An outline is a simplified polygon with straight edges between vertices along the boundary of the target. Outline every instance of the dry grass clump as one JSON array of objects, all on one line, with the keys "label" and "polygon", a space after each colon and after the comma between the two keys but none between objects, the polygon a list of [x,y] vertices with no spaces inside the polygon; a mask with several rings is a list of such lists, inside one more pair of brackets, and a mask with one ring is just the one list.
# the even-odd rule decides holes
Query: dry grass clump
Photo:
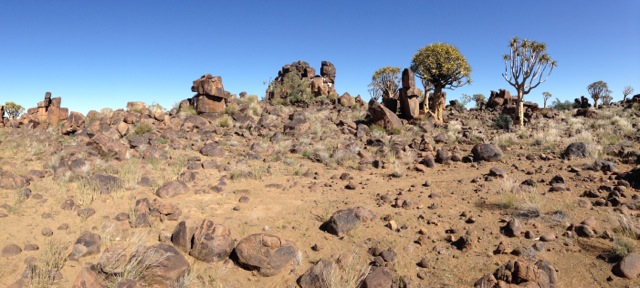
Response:
[{"label": "dry grass clump", "polygon": [[324,282],[330,288],[336,288],[359,287],[364,279],[369,273],[370,267],[367,259],[354,252],[352,255],[349,255],[350,260],[344,261],[338,260],[336,264],[331,267],[327,273],[322,275]]},{"label": "dry grass clump", "polygon": [[637,240],[639,239],[640,225],[637,218],[632,216],[624,215],[616,215],[615,218],[619,225],[618,227],[614,228],[614,232],[613,245],[611,252],[619,257],[623,257],[630,253],[638,251],[638,247]]},{"label": "dry grass clump", "polygon": [[66,255],[67,244],[54,240],[50,240],[40,254],[38,261],[34,264],[29,266],[29,268],[26,287],[33,288],[41,288],[50,287],[55,283],[56,275],[62,268],[66,261]]},{"label": "dry grass clump", "polygon": [[539,193],[535,187],[524,186],[520,185],[517,179],[505,178],[501,180],[500,179],[501,191],[504,195],[500,206],[501,206],[505,209],[511,210],[515,216],[523,218],[535,218],[541,216],[546,205],[546,199]]},{"label": "dry grass clump", "polygon": [[131,188],[136,187],[140,180],[142,176],[142,164],[140,160],[136,158],[132,158],[126,161],[125,161],[118,166],[118,173],[119,177],[123,180],[125,188]]},{"label": "dry grass clump", "polygon": [[[222,114],[216,121],[215,125],[218,127],[226,128],[233,127],[234,123],[232,118],[231,118],[230,114]],[[230,107],[232,106],[228,106],[226,107]]]}]

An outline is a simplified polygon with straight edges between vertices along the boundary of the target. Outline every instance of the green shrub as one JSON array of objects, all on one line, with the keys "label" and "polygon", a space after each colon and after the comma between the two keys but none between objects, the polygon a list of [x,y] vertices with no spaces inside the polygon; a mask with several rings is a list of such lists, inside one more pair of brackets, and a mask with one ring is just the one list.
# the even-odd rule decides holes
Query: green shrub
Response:
[{"label": "green shrub", "polygon": [[270,84],[267,92],[272,95],[271,99],[273,104],[293,105],[302,106],[307,106],[313,102],[314,97],[309,89],[309,79],[305,78],[302,78],[300,72],[294,69],[294,70],[286,74],[282,80],[282,81],[273,80]]},{"label": "green shrub", "polygon": [[510,130],[512,126],[513,122],[513,120],[509,115],[505,114],[501,114],[495,119],[494,123],[494,127],[498,128],[499,129]]},{"label": "green shrub", "polygon": [[136,126],[135,130],[134,130],[137,135],[143,135],[154,131],[154,129],[153,125],[150,124],[145,122],[141,122]]},{"label": "green shrub", "polygon": [[563,101],[565,102],[559,101],[561,100],[557,98],[552,102],[551,107],[552,108],[556,110],[562,110],[560,111],[570,110],[574,108],[574,103],[568,100]]}]

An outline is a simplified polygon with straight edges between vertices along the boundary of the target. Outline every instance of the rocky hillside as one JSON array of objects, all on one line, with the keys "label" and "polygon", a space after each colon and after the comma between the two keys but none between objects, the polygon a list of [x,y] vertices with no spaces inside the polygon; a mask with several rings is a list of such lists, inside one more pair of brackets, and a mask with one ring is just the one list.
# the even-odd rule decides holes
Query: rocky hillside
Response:
[{"label": "rocky hillside", "polygon": [[234,99],[216,86],[197,88],[198,96],[169,111],[132,101],[126,110],[103,109],[83,115],[60,108],[60,101],[49,98],[26,118],[8,121],[0,131],[0,225],[3,232],[0,236],[0,287],[512,287],[632,287],[639,284],[640,260],[638,241],[640,234],[640,112],[635,106],[603,108],[576,117],[576,111],[537,110],[524,129],[512,128],[510,118],[495,111],[445,110],[446,124],[437,127],[424,115],[403,120],[379,103],[365,105],[346,94],[338,99],[319,99],[305,108],[269,104],[249,95]]}]

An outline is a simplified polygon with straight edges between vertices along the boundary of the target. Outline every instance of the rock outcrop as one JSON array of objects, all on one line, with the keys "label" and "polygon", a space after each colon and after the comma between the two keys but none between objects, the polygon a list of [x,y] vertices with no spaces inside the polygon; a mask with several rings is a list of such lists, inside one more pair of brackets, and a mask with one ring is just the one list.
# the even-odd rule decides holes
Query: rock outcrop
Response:
[{"label": "rock outcrop", "polygon": [[46,122],[50,125],[55,126],[59,123],[68,119],[69,115],[69,112],[67,108],[61,108],[61,97],[51,97],[51,92],[46,92],[45,94],[44,101],[39,102],[36,107],[28,109],[26,115],[21,122],[25,124],[31,121],[40,123],[41,124]]},{"label": "rock outcrop", "polygon": [[419,102],[420,90],[415,87],[415,79],[414,74],[411,70],[406,68],[402,73],[402,87],[399,91],[399,96],[401,111],[402,118],[405,119],[410,120],[418,117],[420,112],[419,106]]},{"label": "rock outcrop", "polygon": [[[278,73],[278,75],[270,86],[267,91],[267,99],[271,101],[275,99],[280,99],[284,95],[288,95],[288,93],[292,91],[286,91],[287,88],[283,85],[286,77],[292,73],[298,74],[299,79],[307,83],[307,91],[317,97],[320,96],[337,95],[335,88],[336,68],[330,61],[322,61],[321,64],[320,75],[316,75],[316,70],[305,61],[299,60],[299,61],[284,65]],[[274,87],[274,84],[279,86],[278,88]]]},{"label": "rock outcrop", "polygon": [[220,113],[226,106],[226,102],[230,97],[224,89],[221,76],[213,76],[210,74],[206,74],[198,79],[194,80],[191,90],[196,93],[192,98],[188,99],[188,103],[193,107],[198,114],[207,113]]}]

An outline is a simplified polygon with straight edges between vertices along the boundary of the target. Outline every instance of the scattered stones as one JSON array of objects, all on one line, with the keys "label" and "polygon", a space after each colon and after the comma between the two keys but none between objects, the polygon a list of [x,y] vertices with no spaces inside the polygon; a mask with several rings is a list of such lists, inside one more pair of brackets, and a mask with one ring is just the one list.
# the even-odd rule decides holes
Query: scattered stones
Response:
[{"label": "scattered stones", "polygon": [[519,286],[534,287],[543,287],[550,288],[557,287],[557,275],[554,267],[547,262],[542,260],[532,263],[527,261],[515,260],[510,260],[499,268],[492,274],[486,275],[474,283],[474,287],[479,288],[483,288],[487,287],[491,288],[506,287],[510,287],[510,284],[515,284]]}]

